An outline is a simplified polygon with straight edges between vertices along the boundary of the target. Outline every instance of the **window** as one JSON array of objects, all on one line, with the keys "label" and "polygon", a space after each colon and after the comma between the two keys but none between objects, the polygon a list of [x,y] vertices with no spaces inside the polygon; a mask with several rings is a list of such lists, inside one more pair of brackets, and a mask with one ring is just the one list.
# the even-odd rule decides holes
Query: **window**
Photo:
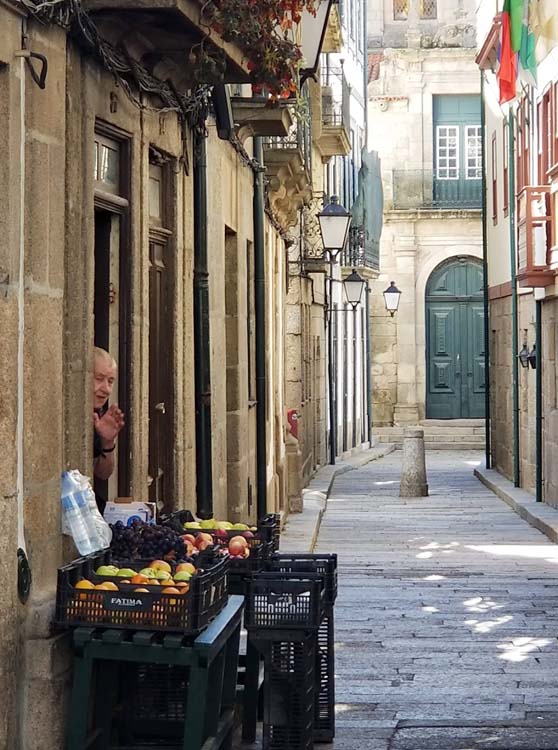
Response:
[{"label": "window", "polygon": [[552,91],[549,87],[537,104],[537,114],[538,148],[537,158],[538,170],[538,184],[542,185],[547,182],[547,174],[553,161],[553,134],[552,111]]},{"label": "window", "polygon": [[558,166],[558,81],[552,85],[552,158],[551,163],[552,167]]},{"label": "window", "polygon": [[466,126],[465,129],[466,166],[465,179],[481,179],[482,175],[482,159],[481,136],[481,125]]},{"label": "window", "polygon": [[503,130],[503,148],[502,152],[503,172],[503,208],[504,216],[508,216],[509,206],[509,126],[508,122],[505,122]]},{"label": "window", "polygon": [[492,191],[492,215],[493,223],[495,226],[498,222],[497,185],[497,141],[496,132],[494,131],[492,135],[491,152],[491,169]]},{"label": "window", "polygon": [[419,14],[421,20],[437,19],[437,0],[419,0]]},{"label": "window", "polygon": [[459,128],[456,126],[444,126],[436,127],[436,151],[437,179],[442,180],[454,180],[458,179],[459,173]]},{"label": "window", "polygon": [[518,195],[524,187],[530,184],[530,168],[529,164],[530,146],[530,125],[529,104],[527,98],[523,98],[517,112],[517,143],[516,170],[516,188]]},{"label": "window", "polygon": [[409,4],[408,0],[393,0],[393,14],[394,20],[407,20],[409,11]]},{"label": "window", "polygon": [[97,187],[104,191],[116,194],[120,194],[120,147],[118,142],[103,136],[96,133],[94,143],[94,180]]}]

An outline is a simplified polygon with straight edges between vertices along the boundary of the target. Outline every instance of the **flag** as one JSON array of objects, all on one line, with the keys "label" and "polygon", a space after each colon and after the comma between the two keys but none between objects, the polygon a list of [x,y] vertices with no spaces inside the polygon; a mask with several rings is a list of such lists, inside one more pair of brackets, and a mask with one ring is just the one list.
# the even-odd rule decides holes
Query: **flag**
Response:
[{"label": "flag", "polygon": [[513,52],[519,52],[521,46],[523,19],[524,21],[524,6],[528,4],[528,0],[510,0],[509,5],[510,28],[511,46]]},{"label": "flag", "polygon": [[536,60],[539,64],[550,53],[552,49],[558,46],[558,5],[556,0],[531,0],[532,8],[532,27],[535,38],[535,54]]},{"label": "flag", "polygon": [[533,22],[533,4],[528,0],[523,0],[524,6],[521,33],[521,41],[518,58],[518,77],[525,83],[536,87],[537,77],[537,63],[535,55],[535,51],[536,41],[532,26]]},{"label": "flag", "polygon": [[500,105],[515,98],[516,94],[517,62],[516,55],[513,51],[511,43],[510,11],[511,7],[511,0],[505,0],[503,9],[501,15],[501,20],[499,54],[499,66],[497,74],[499,85],[499,99]]}]

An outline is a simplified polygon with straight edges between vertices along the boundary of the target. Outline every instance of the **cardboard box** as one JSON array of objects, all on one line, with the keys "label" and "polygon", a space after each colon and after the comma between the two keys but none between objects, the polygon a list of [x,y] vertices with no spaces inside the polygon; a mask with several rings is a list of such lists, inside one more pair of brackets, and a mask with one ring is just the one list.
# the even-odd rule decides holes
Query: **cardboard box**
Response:
[{"label": "cardboard box", "polygon": [[117,498],[113,501],[107,502],[103,515],[108,524],[113,524],[120,521],[126,525],[130,525],[135,519],[154,524],[156,521],[156,510],[155,503],[134,501],[130,498]]}]

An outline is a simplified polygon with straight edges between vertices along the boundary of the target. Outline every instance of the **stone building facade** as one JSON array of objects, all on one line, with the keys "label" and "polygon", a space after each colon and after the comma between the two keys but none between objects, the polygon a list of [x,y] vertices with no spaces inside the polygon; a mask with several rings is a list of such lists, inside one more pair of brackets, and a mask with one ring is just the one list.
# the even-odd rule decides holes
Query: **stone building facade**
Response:
[{"label": "stone building facade", "polygon": [[556,73],[558,58],[558,21],[554,10],[554,39],[537,44],[537,84],[518,81],[516,99],[499,105],[499,87],[495,73],[501,20],[491,2],[481,2],[478,11],[478,64],[482,75],[485,107],[484,141],[486,156],[486,247],[489,297],[490,411],[491,465],[518,486],[534,493],[538,499],[558,508],[558,474],[556,469],[558,450],[556,382],[556,326],[557,296],[556,276],[558,161],[558,77]]},{"label": "stone building facade", "polygon": [[[289,488],[287,459],[285,335],[290,323],[285,311],[290,269],[287,250],[289,224],[274,202],[273,188],[285,189],[285,175],[274,167],[274,148],[263,149],[267,173],[267,207],[261,215],[261,243],[256,218],[261,169],[255,158],[255,136],[288,134],[293,119],[283,106],[271,110],[251,100],[244,60],[237,49],[213,37],[225,56],[228,80],[241,81],[231,100],[237,135],[222,139],[220,119],[209,111],[204,127],[192,127],[197,109],[209,102],[194,96],[183,65],[174,59],[177,44],[191,45],[197,36],[195,19],[175,15],[172,35],[164,24],[152,25],[154,15],[127,15],[124,3],[82,18],[70,34],[49,15],[40,24],[15,0],[0,0],[0,181],[5,196],[0,207],[0,327],[5,354],[0,365],[0,436],[4,448],[0,461],[0,491],[3,513],[0,546],[6,566],[0,602],[0,747],[9,750],[59,750],[64,744],[70,659],[68,638],[53,631],[57,568],[76,553],[60,532],[60,471],[69,467],[92,473],[92,376],[94,343],[110,349],[120,364],[115,396],[126,414],[126,428],[119,440],[116,472],[103,490],[108,496],[155,500],[160,509],[199,508],[200,474],[211,493],[203,509],[231,520],[255,520],[261,511],[287,513]],[[318,455],[323,438],[323,348],[308,346],[317,413],[311,415]],[[25,604],[18,597],[18,548],[29,561],[33,582]],[[200,466],[199,409],[210,417],[205,456],[212,460]],[[200,347],[208,352],[203,393],[198,386]],[[206,246],[206,268],[198,257],[199,245]],[[205,294],[203,328],[197,317]],[[117,46],[127,48],[126,60],[118,57]],[[312,312],[309,326],[320,327]]]},{"label": "stone building facade", "polygon": [[[416,423],[423,420],[483,417],[482,271],[480,110],[479,76],[475,64],[475,2],[372,0],[368,3],[369,101],[369,144],[380,156],[384,193],[384,222],[380,247],[380,275],[372,282],[371,307],[372,354],[372,417],[376,435],[383,435],[381,428]],[[382,293],[393,279],[401,294],[400,308],[393,318],[385,311]],[[475,352],[467,351],[470,339],[475,341]]]}]

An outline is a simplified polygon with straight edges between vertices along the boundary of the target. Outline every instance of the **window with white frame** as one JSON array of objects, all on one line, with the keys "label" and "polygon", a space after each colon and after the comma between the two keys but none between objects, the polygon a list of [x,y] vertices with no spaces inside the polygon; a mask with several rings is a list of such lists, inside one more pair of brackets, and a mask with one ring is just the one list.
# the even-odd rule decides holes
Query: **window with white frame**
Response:
[{"label": "window with white frame", "polygon": [[459,177],[459,130],[458,126],[440,125],[436,129],[436,176],[438,180],[457,180]]},{"label": "window with white frame", "polygon": [[465,178],[471,180],[481,179],[482,175],[482,152],[481,129],[481,125],[465,126],[465,143],[466,163]]}]

